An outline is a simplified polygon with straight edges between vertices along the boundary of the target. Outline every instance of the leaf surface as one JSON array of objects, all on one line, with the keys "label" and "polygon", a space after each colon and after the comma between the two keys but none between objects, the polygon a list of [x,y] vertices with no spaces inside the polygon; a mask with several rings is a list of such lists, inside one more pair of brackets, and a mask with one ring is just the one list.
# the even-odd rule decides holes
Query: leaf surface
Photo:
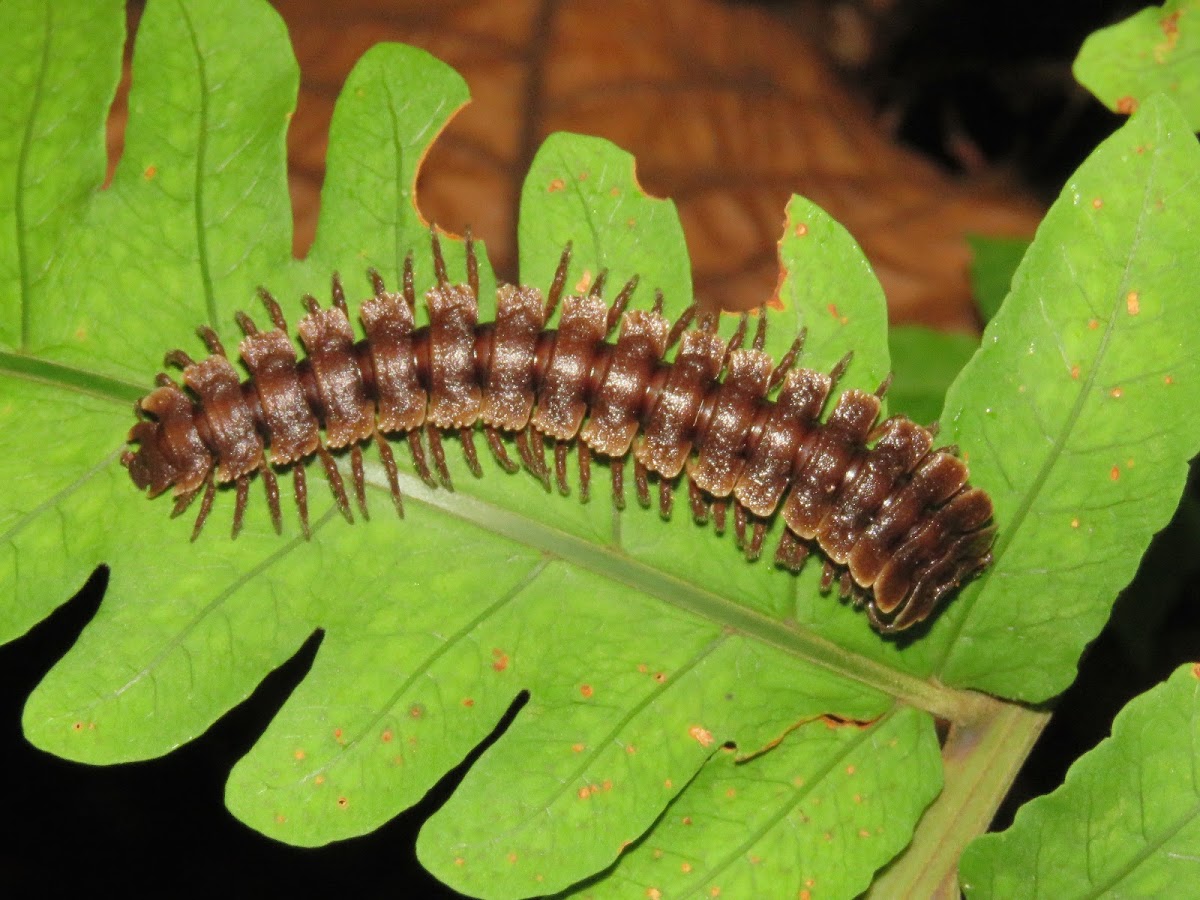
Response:
[{"label": "leaf surface", "polygon": [[1075,78],[1111,109],[1120,113],[1131,113],[1155,93],[1165,93],[1179,104],[1192,130],[1200,130],[1200,3],[1195,0],[1168,0],[1160,6],[1148,6],[1121,22],[1093,33],[1085,41],[1073,65]]},{"label": "leaf surface", "polygon": [[968,587],[935,623],[928,643],[943,648],[937,671],[948,682],[1033,702],[1059,693],[1073,680],[1079,654],[1106,621],[1118,589],[1130,580],[1152,535],[1168,523],[1182,490],[1189,460],[1200,448],[1200,424],[1191,414],[1190,389],[1200,378],[1194,347],[1200,336],[1193,295],[1200,240],[1192,224],[1200,217],[1200,147],[1170,100],[1149,100],[1127,125],[1101,145],[1078,170],[1047,215],[1015,275],[1010,296],[984,333],[982,347],[949,391],[942,417],[944,440],[961,444],[975,480],[991,492],[1000,529],[991,576]]},{"label": "leaf surface", "polygon": [[1131,701],[1114,719],[1112,735],[1071,765],[1063,786],[1022,806],[1009,830],[977,839],[963,854],[960,881],[968,898],[1008,897],[1053,898],[1113,896],[1149,897],[1182,896],[1191,893],[1200,844],[1200,668],[1191,663],[1178,668],[1167,681]]}]

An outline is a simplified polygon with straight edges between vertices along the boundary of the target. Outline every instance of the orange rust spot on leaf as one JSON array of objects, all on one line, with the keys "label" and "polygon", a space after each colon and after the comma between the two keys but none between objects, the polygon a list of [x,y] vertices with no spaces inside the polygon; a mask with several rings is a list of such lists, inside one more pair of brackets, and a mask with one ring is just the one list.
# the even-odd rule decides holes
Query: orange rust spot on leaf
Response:
[{"label": "orange rust spot on leaf", "polygon": [[588,171],[584,170],[577,175],[577,179],[581,182],[586,181],[590,177],[590,173]]},{"label": "orange rust spot on leaf", "polygon": [[509,664],[509,655],[499,648],[493,648],[492,653],[493,661],[492,666],[494,670],[498,672],[505,671]]},{"label": "orange rust spot on leaf", "polygon": [[1126,299],[1127,311],[1130,315],[1137,315],[1140,310],[1140,296],[1138,291],[1130,291],[1127,295]]},{"label": "orange rust spot on leaf", "polygon": [[1173,384],[1173,378],[1170,374],[1164,377],[1164,384],[1169,385]]},{"label": "orange rust spot on leaf", "polygon": [[810,900],[811,896],[811,892],[806,889],[802,889],[798,895],[799,900]]},{"label": "orange rust spot on leaf", "polygon": [[867,829],[860,829],[858,833],[860,837],[865,838],[870,837],[870,831]]},{"label": "orange rust spot on leaf", "polygon": [[465,859],[462,857],[456,857],[453,863],[457,866],[461,866],[465,865]]},{"label": "orange rust spot on leaf", "polygon": [[1092,318],[1094,319],[1089,320],[1087,327],[1091,330],[1096,330],[1099,326],[1099,320]]},{"label": "orange rust spot on leaf", "polygon": [[805,887],[811,888],[815,886],[815,880],[810,878],[805,880]]},{"label": "orange rust spot on leaf", "polygon": [[507,861],[511,864],[515,864],[518,858],[517,854],[515,852],[511,852],[506,857]]},{"label": "orange rust spot on leaf", "polygon": [[153,165],[148,165],[144,171],[143,176],[145,180],[149,181],[154,179],[157,173],[157,168]]},{"label": "orange rust spot on leaf", "polygon": [[607,779],[603,782],[602,787],[605,792],[611,791],[613,786],[611,779]]},{"label": "orange rust spot on leaf", "polygon": [[473,698],[467,698],[462,699],[462,705],[469,708],[474,706],[475,702]]},{"label": "orange rust spot on leaf", "polygon": [[853,802],[856,804],[860,804],[863,802],[863,798],[861,794],[857,793],[853,795]]},{"label": "orange rust spot on leaf", "polygon": [[409,714],[412,719],[420,719],[425,715],[426,711],[425,705],[421,703],[415,703],[410,707]]},{"label": "orange rust spot on leaf", "polygon": [[76,732],[80,732],[84,730],[84,726],[82,722],[76,722],[71,726]]},{"label": "orange rust spot on leaf", "polygon": [[798,237],[804,237],[808,234],[809,230],[807,223],[801,222],[796,226],[794,234]]},{"label": "orange rust spot on leaf", "polygon": [[636,219],[631,217],[626,221],[626,226],[631,229],[636,227]]},{"label": "orange rust spot on leaf", "polygon": [[303,761],[306,757],[306,752],[301,748],[297,748],[294,752],[293,757],[298,761]]},{"label": "orange rust spot on leaf", "polygon": [[762,862],[762,857],[754,854],[750,854],[748,858],[750,863],[753,865],[757,865]]},{"label": "orange rust spot on leaf", "polygon": [[393,739],[394,736],[392,730],[385,730],[381,735],[381,741],[385,743],[390,743]]},{"label": "orange rust spot on leaf", "polygon": [[591,698],[594,693],[594,689],[588,684],[584,684],[580,686],[580,694],[585,698]]},{"label": "orange rust spot on leaf", "polygon": [[848,765],[845,770],[847,775],[854,775],[856,771],[855,765]]},{"label": "orange rust spot on leaf", "polygon": [[277,814],[275,817],[275,822],[281,825],[287,822],[286,816],[282,814]]},{"label": "orange rust spot on leaf", "polygon": [[1080,527],[1080,521],[1078,517],[1072,519],[1070,524],[1073,529],[1076,529]]},{"label": "orange rust spot on leaf", "polygon": [[709,893],[711,897],[716,897],[720,896],[721,892],[721,888],[718,886],[714,886],[710,889]]},{"label": "orange rust spot on leaf", "polygon": [[737,792],[735,788],[730,788],[726,790],[725,795],[728,798],[734,798]]},{"label": "orange rust spot on leaf", "polygon": [[666,779],[664,782],[664,787],[670,790],[673,786],[673,783],[671,779]]},{"label": "orange rust spot on leaf", "polygon": [[313,779],[315,785],[321,785],[325,782],[326,778],[323,774],[318,774]]},{"label": "orange rust spot on leaf", "polygon": [[841,314],[834,303],[829,303],[827,309],[831,316],[842,325],[848,324],[849,319]]},{"label": "orange rust spot on leaf", "polygon": [[792,779],[793,785],[798,788],[803,786],[805,784],[805,780],[802,776],[797,776]]},{"label": "orange rust spot on leaf", "polygon": [[823,835],[823,839],[827,842],[831,842],[833,838],[832,832],[825,832]]},{"label": "orange rust spot on leaf", "polygon": [[1099,197],[1097,197],[1092,200],[1091,204],[1094,209],[1100,209],[1103,205],[1103,200]]},{"label": "orange rust spot on leaf", "polygon": [[582,743],[576,743],[572,745],[572,750],[576,753],[582,752],[585,749],[585,745]]},{"label": "orange rust spot on leaf", "polygon": [[692,870],[692,865],[688,862],[682,862],[680,868],[681,872],[685,873],[690,873]]},{"label": "orange rust spot on leaf", "polygon": [[1129,458],[1126,462],[1126,468],[1133,468],[1135,463],[1134,458]]},{"label": "orange rust spot on leaf", "polygon": [[1200,679],[1200,662],[1192,665],[1192,674],[1194,678]]},{"label": "orange rust spot on leaf", "polygon": [[1110,479],[1113,481],[1117,481],[1120,476],[1120,471],[1118,466],[1114,465],[1110,471]]},{"label": "orange rust spot on leaf", "polygon": [[620,196],[620,189],[615,186],[610,189],[609,193],[611,197],[616,197]]},{"label": "orange rust spot on leaf", "polygon": [[667,682],[667,677],[664,673],[660,671],[655,673],[653,677],[656,682],[660,684]]},{"label": "orange rust spot on leaf", "polygon": [[699,725],[690,727],[688,734],[703,747],[710,746],[714,740],[712,733]]},{"label": "orange rust spot on leaf", "polygon": [[343,738],[343,729],[339,727],[334,729],[333,734],[335,741],[341,742]]},{"label": "orange rust spot on leaf", "polygon": [[649,667],[643,663],[636,666],[639,673],[645,674],[649,671]]},{"label": "orange rust spot on leaf", "polygon": [[1137,99],[1130,95],[1125,95],[1117,99],[1114,109],[1117,113],[1129,115],[1133,113],[1137,110],[1139,104]]},{"label": "orange rust spot on leaf", "polygon": [[689,816],[684,816],[681,820],[682,824],[689,827],[692,823],[692,818]]},{"label": "orange rust spot on leaf", "polygon": [[404,764],[404,757],[398,754],[392,758],[392,764],[399,766]]},{"label": "orange rust spot on leaf", "polygon": [[662,896],[662,892],[656,887],[651,887],[647,889],[646,894],[649,900],[661,900]]},{"label": "orange rust spot on leaf", "polygon": [[1080,376],[1080,366],[1076,364],[1077,365],[1073,365],[1070,371],[1070,375],[1073,380],[1077,380]]},{"label": "orange rust spot on leaf", "polygon": [[548,184],[548,193],[554,193],[565,190],[565,183],[563,179],[559,178],[555,178]]},{"label": "orange rust spot on leaf", "polygon": [[625,747],[626,754],[632,755],[637,752],[635,745],[630,744]]},{"label": "orange rust spot on leaf", "polygon": [[589,786],[584,786],[577,791],[577,796],[582,800],[586,800],[591,796],[591,791]]},{"label": "orange rust spot on leaf", "polygon": [[663,857],[664,853],[660,848],[655,848],[652,854],[655,859],[660,859]]},{"label": "orange rust spot on leaf", "polygon": [[340,796],[336,801],[338,806],[342,808],[347,808],[349,804],[348,803],[348,799],[344,796]]}]

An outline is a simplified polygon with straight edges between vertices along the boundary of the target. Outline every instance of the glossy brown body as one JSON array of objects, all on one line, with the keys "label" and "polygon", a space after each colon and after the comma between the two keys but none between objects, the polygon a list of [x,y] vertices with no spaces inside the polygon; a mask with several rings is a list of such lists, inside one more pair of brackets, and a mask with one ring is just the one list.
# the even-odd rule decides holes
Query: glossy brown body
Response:
[{"label": "glossy brown body", "polygon": [[[307,355],[298,361],[277,302],[262,291],[274,328],[264,332],[239,314],[245,336],[237,348],[251,376],[243,382],[212,331],[200,329],[211,354],[198,363],[176,350],[166,360],[183,368],[183,388],[160,374],[157,388],[140,402],[129,440],[139,446],[122,457],[135,483],[153,496],[173,487],[177,514],[204,491],[193,537],[200,532],[220,482],[237,485],[234,531],[240,529],[251,475],[261,473],[276,529],[280,528],[279,496],[273,466],[291,466],[303,529],[309,531],[303,460],[320,456],[340,510],[352,519],[345,489],[329,449],[349,448],[357,503],[366,515],[361,443],[376,440],[398,512],[403,513],[395,462],[383,434],[407,436],[419,475],[435,484],[424,453],[426,437],[440,481],[451,487],[439,433],[457,431],[472,470],[479,475],[473,435],[481,428],[496,459],[510,472],[516,469],[500,437],[514,434],[523,464],[550,487],[544,441],[554,444],[554,478],[565,494],[567,449],[576,445],[582,498],[587,499],[592,455],[610,458],[615,503],[624,505],[624,459],[632,450],[638,498],[649,504],[648,473],[657,473],[662,514],[670,514],[674,482],[686,470],[690,512],[722,529],[730,504],[739,545],[752,560],[759,555],[769,519],[779,511],[786,522],[775,562],[798,571],[813,544],[825,554],[824,588],[840,573],[841,594],[864,604],[878,631],[897,632],[926,618],[947,594],[990,563],[992,506],[986,493],[967,484],[967,467],[950,449],[933,450],[933,432],[899,415],[878,423],[882,392],[843,391],[823,421],[821,417],[843,364],[830,375],[793,366],[801,341],[778,365],[762,350],[765,319],[748,349],[743,325],[730,343],[718,338],[711,317],[690,329],[691,313],[673,326],[660,311],[622,311],[636,281],[627,285],[611,308],[600,298],[601,278],[586,295],[564,297],[556,330],[545,328],[563,293],[567,252],[546,300],[536,288],[499,287],[495,322],[479,324],[474,249],[468,244],[468,285],[449,284],[435,238],[438,285],[426,294],[430,325],[415,328],[411,263],[406,265],[404,291],[391,294],[373,272],[375,293],[358,311],[366,336],[356,342],[340,284],[334,276],[334,307],[321,310],[311,297],[298,330]],[[670,363],[664,357],[677,342],[680,347]]]}]

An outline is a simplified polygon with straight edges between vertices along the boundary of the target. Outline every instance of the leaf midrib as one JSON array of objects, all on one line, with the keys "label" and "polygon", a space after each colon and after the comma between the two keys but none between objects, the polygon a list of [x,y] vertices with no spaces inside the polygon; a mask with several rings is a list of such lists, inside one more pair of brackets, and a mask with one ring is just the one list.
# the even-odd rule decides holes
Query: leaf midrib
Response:
[{"label": "leaf midrib", "polygon": [[42,46],[38,72],[33,91],[31,107],[24,132],[17,162],[13,205],[16,249],[19,273],[21,302],[20,345],[22,349],[28,347],[31,335],[31,317],[28,233],[25,219],[26,177],[35,124],[40,110],[49,64],[53,14],[52,5],[46,3]]},{"label": "leaf midrib", "polygon": [[[840,647],[833,642],[767,616],[741,604],[656,569],[627,555],[616,546],[598,545],[528,517],[459,492],[430,489],[420,479],[403,473],[399,476],[404,496],[601,576],[616,580],[656,599],[767,644],[790,655],[941,717],[958,723],[974,719],[980,712],[980,696],[926,681]],[[145,395],[147,388],[41,359],[0,351],[0,373],[88,394],[126,405]],[[380,465],[367,464],[368,482],[382,493],[390,493],[387,477]]]}]

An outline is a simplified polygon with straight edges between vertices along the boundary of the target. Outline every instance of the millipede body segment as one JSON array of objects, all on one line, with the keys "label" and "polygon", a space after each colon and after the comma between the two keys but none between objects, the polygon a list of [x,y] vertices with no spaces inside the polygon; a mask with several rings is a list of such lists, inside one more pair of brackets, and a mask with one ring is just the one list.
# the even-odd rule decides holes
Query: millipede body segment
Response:
[{"label": "millipede body segment", "polygon": [[[730,508],[738,544],[750,560],[760,556],[769,520],[779,510],[787,524],[774,556],[777,564],[798,572],[814,544],[824,553],[823,590],[838,580],[841,595],[864,605],[876,631],[897,632],[925,619],[951,591],[988,565],[994,531],[989,495],[967,484],[968,469],[951,448],[933,449],[934,432],[900,415],[877,422],[887,381],[874,393],[847,389],[821,416],[849,357],[827,374],[795,366],[804,334],[777,365],[764,351],[766,316],[761,314],[749,348],[744,315],[732,341],[720,339],[713,315],[692,326],[694,307],[673,324],[663,316],[661,294],[651,311],[624,310],[638,279],[626,283],[611,306],[602,299],[603,272],[586,294],[563,296],[570,248],[565,249],[547,295],[531,287],[499,286],[495,322],[478,323],[478,263],[467,235],[467,284],[451,284],[434,232],[435,287],[426,294],[430,324],[416,328],[412,257],[408,256],[400,292],[388,292],[376,271],[369,272],[375,292],[358,310],[366,337],[356,340],[342,286],[334,274],[330,309],[305,296],[306,315],[297,326],[306,357],[298,360],[280,306],[266,290],[259,290],[274,328],[264,331],[242,312],[236,316],[244,335],[237,349],[250,375],[243,380],[211,328],[197,329],[210,354],[198,362],[179,349],[166,354],[166,365],[182,368],[183,386],[159,373],[156,388],[139,402],[123,461],[136,485],[155,496],[173,487],[175,516],[202,497],[192,537],[199,536],[220,484],[235,484],[234,536],[241,528],[253,474],[261,475],[275,531],[282,530],[276,467],[290,468],[302,529],[309,534],[305,461],[315,454],[322,462],[338,508],[352,522],[351,503],[331,450],[349,449],[354,499],[367,517],[361,444],[376,442],[398,514],[404,515],[396,464],[386,435],[405,436],[421,479],[452,488],[440,433],[458,432],[470,470],[481,475],[474,437],[481,432],[493,457],[510,473],[518,469],[501,437],[512,436],[524,468],[566,495],[568,450],[577,449],[581,499],[588,500],[592,455],[609,458],[614,502],[623,508],[625,458],[632,452],[636,493],[643,506],[650,503],[649,473],[657,473],[660,510],[670,515],[676,481],[685,476],[691,515],[723,531]],[[556,330],[545,327],[562,303]],[[663,358],[678,343],[674,360]]]}]

